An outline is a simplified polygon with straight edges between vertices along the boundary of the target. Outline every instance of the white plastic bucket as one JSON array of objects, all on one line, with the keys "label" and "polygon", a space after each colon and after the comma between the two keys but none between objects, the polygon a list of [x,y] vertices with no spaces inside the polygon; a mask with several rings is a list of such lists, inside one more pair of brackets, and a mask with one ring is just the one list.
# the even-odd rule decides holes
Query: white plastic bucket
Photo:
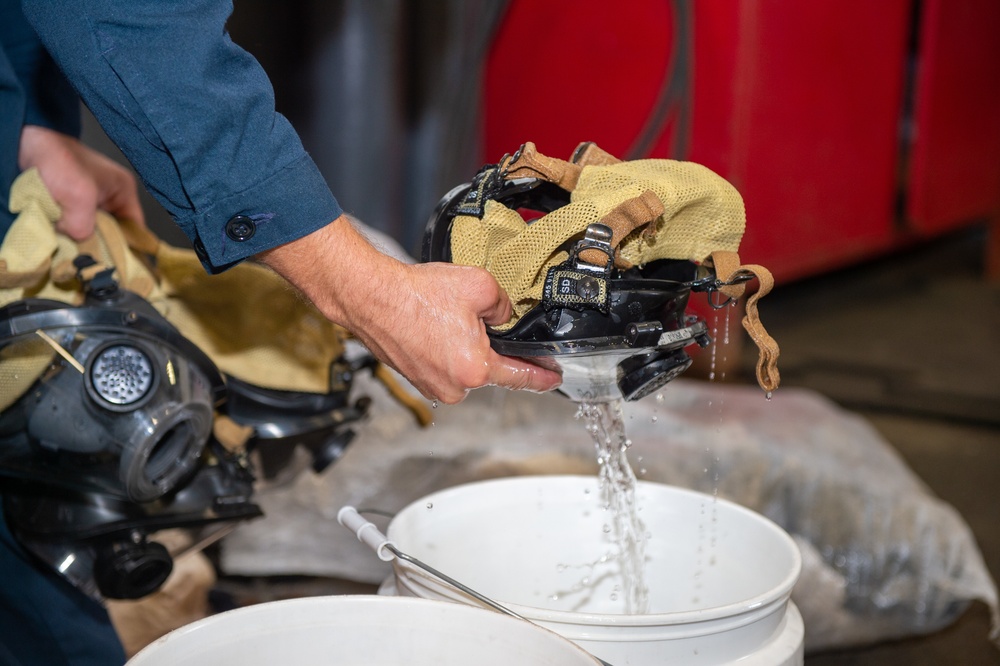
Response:
[{"label": "white plastic bucket", "polygon": [[[785,666],[802,664],[803,624],[789,596],[801,570],[801,556],[793,540],[773,522],[736,504],[697,492],[641,481],[637,491],[639,514],[649,533],[646,549],[646,579],[649,589],[649,613],[626,616],[623,592],[614,588],[622,582],[614,562],[589,570],[576,566],[595,562],[614,548],[604,526],[610,521],[601,506],[596,477],[542,476],[503,479],[474,483],[441,491],[411,504],[393,518],[386,535],[398,548],[521,615],[564,636],[614,666],[644,666],[657,664]],[[386,587],[389,593],[475,604],[479,602],[404,561],[393,561],[394,578]],[[583,592],[566,594],[587,579]]]},{"label": "white plastic bucket", "polygon": [[438,666],[476,666],[548,665],[596,666],[597,661],[573,643],[549,631],[493,611],[437,601],[373,596],[328,596],[271,602],[222,613],[180,628],[148,646],[130,660],[126,666],[218,666],[226,663],[244,666]]}]

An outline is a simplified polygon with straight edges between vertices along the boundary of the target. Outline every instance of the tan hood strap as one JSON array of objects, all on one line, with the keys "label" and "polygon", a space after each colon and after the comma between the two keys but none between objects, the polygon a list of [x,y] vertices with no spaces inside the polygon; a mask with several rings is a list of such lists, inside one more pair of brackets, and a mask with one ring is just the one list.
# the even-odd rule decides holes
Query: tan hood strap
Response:
[{"label": "tan hood strap", "polygon": [[379,362],[375,367],[373,373],[376,379],[381,382],[393,397],[411,412],[421,427],[426,427],[434,421],[431,412],[423,401],[407,391],[400,383],[387,366]]},{"label": "tan hood strap", "polygon": [[[631,268],[632,264],[621,257],[618,249],[623,240],[636,229],[644,227],[644,233],[651,233],[655,227],[654,223],[664,212],[663,204],[653,191],[648,190],[639,196],[625,201],[613,208],[600,222],[610,227],[613,233],[611,244],[615,251],[615,266],[621,269]],[[600,250],[591,248],[581,251],[578,259],[593,265],[603,266],[608,259]]]},{"label": "tan hood strap", "polygon": [[226,450],[231,453],[236,453],[245,449],[246,444],[254,434],[254,427],[239,424],[226,414],[215,412],[212,430],[215,437]]},{"label": "tan hood strap", "polygon": [[498,166],[507,180],[526,177],[539,178],[555,184],[571,193],[576,187],[582,170],[582,166],[558,159],[546,156],[538,152],[533,142],[527,142],[512,156],[505,157]]},{"label": "tan hood strap", "polygon": [[621,160],[600,148],[593,142],[582,142],[575,149],[570,161],[582,167],[589,166],[604,166],[621,163]]},{"label": "tan hood strap", "polygon": [[146,227],[132,220],[122,219],[118,221],[120,229],[129,247],[136,251],[150,256],[155,258],[160,246],[161,240]]},{"label": "tan hood strap", "polygon": [[[759,280],[758,290],[748,298],[746,305],[746,314],[742,322],[744,327],[758,348],[759,354],[756,372],[758,382],[763,390],[770,392],[778,388],[780,379],[777,363],[780,351],[777,343],[760,322],[757,304],[759,300],[770,292],[774,284],[773,277],[769,270],[759,265],[741,265],[737,253],[719,251],[712,253],[711,260],[715,268],[716,276],[723,283],[730,282],[741,274],[751,274]],[[745,290],[745,284],[735,284],[721,287],[721,291],[731,298],[740,298]]]}]

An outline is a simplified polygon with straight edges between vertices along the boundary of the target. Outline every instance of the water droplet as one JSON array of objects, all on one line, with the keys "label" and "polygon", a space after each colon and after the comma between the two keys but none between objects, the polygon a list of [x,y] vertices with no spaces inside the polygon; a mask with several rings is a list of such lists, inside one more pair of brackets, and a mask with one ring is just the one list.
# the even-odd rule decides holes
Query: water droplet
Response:
[{"label": "water droplet", "polygon": [[436,399],[432,401],[431,406],[433,409],[437,409],[439,405],[439,401]]},{"label": "water droplet", "polygon": [[606,524],[602,528],[604,533],[609,533],[611,532],[611,528],[610,525]]},{"label": "water droplet", "polygon": [[659,418],[655,415],[652,415],[651,417],[651,421],[652,423],[656,423],[658,419]]},{"label": "water droplet", "polygon": [[771,391],[767,391],[766,396],[766,400],[771,401],[772,399],[772,393]]},{"label": "water droplet", "polygon": [[426,505],[427,510],[428,509],[432,509],[433,508],[433,504],[432,502],[428,502]]},{"label": "water droplet", "polygon": [[663,393],[657,393],[655,398],[657,402],[661,402],[661,404],[664,400],[664,396]]}]

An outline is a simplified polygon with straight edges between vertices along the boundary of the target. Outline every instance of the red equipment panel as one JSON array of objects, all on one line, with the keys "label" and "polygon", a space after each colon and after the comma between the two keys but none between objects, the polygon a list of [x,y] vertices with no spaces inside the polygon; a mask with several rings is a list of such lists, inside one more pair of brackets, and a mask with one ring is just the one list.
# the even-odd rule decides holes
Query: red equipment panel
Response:
[{"label": "red equipment panel", "polygon": [[899,121],[902,102],[910,3],[906,0],[815,0],[810,2],[713,0],[631,0],[627,3],[609,3],[605,0],[513,0],[496,37],[486,68],[484,161],[495,161],[529,139],[543,152],[566,158],[579,141],[592,140],[619,157],[680,157],[704,164],[732,182],[743,193],[749,222],[740,254],[744,261],[765,264],[782,280],[810,274],[883,250],[893,244]]},{"label": "red equipment panel", "polygon": [[915,110],[915,142],[912,149],[912,167],[908,200],[909,223],[922,234],[941,232],[972,220],[1000,215],[1000,4],[995,0],[964,0],[960,2],[925,0],[920,39],[920,57],[917,63],[917,92]]}]

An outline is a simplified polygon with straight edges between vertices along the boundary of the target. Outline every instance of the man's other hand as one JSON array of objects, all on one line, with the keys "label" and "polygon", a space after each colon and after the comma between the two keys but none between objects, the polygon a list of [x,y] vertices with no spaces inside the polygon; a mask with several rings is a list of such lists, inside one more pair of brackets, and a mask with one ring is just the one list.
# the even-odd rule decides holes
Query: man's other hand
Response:
[{"label": "man's other hand", "polygon": [[145,220],[138,196],[136,181],[131,172],[116,162],[87,147],[74,138],[46,128],[28,125],[23,128],[19,148],[19,167],[23,170],[33,167],[37,168],[43,182],[62,210],[62,216],[55,226],[57,230],[78,241],[86,239],[94,232],[97,210],[101,209],[120,219],[127,219],[145,225]]}]

